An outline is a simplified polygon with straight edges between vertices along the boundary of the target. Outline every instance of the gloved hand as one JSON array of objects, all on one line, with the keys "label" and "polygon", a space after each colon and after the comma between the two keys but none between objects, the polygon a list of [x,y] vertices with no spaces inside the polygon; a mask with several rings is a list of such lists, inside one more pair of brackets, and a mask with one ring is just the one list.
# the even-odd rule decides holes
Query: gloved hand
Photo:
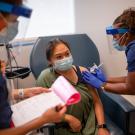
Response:
[{"label": "gloved hand", "polygon": [[96,73],[92,73],[93,75],[99,79],[104,82],[108,81],[107,80],[106,76],[101,68],[98,68],[93,71]]},{"label": "gloved hand", "polygon": [[105,83],[102,81],[96,77],[91,73],[87,71],[83,71],[82,73],[83,79],[86,83],[96,88],[99,88]]}]

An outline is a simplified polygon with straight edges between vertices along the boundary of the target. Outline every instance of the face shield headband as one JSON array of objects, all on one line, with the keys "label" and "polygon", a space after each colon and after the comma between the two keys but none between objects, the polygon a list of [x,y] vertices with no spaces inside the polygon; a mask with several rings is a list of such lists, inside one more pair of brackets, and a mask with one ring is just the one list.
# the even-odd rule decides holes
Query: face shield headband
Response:
[{"label": "face shield headband", "polygon": [[130,31],[128,30],[130,29],[124,28],[115,28],[112,26],[110,26],[106,28],[106,34],[109,35],[123,34]]},{"label": "face shield headband", "polygon": [[30,18],[32,13],[32,9],[31,9],[27,7],[22,5],[20,6],[9,4],[2,2],[0,2],[0,11],[6,12],[12,14],[13,14],[17,16],[22,16],[28,18]]}]

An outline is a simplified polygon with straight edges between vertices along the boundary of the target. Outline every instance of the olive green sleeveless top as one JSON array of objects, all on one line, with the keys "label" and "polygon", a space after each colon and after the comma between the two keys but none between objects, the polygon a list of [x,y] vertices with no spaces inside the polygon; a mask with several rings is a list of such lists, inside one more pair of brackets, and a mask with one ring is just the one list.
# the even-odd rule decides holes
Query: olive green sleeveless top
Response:
[{"label": "olive green sleeveless top", "polygon": [[[68,114],[72,115],[80,120],[82,125],[82,130],[79,132],[72,132],[70,128],[61,127],[56,129],[55,130],[55,135],[97,135],[96,121],[95,114],[94,110],[93,99],[88,89],[84,83],[78,82],[77,84],[73,84],[73,83],[69,81],[76,89],[81,95],[81,101],[78,103],[67,107],[67,111],[66,114]],[[50,88],[52,84],[57,78],[59,76],[52,68],[48,68],[41,72],[41,73],[37,80],[37,86],[40,86]]]}]

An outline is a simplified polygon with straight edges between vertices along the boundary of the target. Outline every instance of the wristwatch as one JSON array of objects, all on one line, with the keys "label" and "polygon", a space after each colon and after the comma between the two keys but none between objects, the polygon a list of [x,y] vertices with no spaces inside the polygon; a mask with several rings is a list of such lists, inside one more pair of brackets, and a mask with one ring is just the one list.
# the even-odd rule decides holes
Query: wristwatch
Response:
[{"label": "wristwatch", "polygon": [[18,95],[20,99],[23,99],[24,97],[24,89],[19,89],[18,91]]},{"label": "wristwatch", "polygon": [[102,90],[105,90],[105,87],[106,83],[104,83],[101,87]]},{"label": "wristwatch", "polygon": [[100,124],[102,125],[97,125],[97,128],[107,128],[107,125],[105,124]]}]

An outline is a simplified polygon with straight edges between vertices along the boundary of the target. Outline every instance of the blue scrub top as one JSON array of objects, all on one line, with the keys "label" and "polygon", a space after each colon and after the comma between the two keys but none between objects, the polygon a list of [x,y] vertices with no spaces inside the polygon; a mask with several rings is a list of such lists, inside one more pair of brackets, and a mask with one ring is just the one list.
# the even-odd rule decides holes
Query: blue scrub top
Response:
[{"label": "blue scrub top", "polygon": [[8,101],[8,91],[6,83],[6,80],[0,72],[0,129],[10,128],[10,125],[12,113],[11,108]]},{"label": "blue scrub top", "polygon": [[128,65],[127,66],[128,72],[135,72],[135,40],[134,40],[128,44],[127,47],[126,51],[125,51],[127,59],[127,63]]}]

